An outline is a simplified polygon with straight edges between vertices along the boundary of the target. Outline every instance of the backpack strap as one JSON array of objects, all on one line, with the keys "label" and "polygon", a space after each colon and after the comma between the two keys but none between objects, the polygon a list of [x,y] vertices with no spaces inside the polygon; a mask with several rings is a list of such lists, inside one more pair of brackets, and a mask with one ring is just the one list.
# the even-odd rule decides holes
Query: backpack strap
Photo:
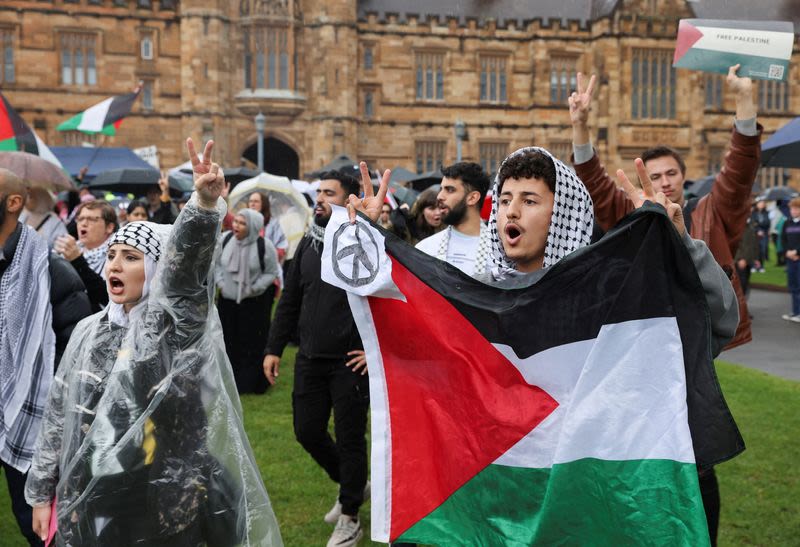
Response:
[{"label": "backpack strap", "polygon": [[[263,237],[259,236],[257,240],[257,245],[260,265],[262,273],[265,271],[265,249],[266,251],[265,241]],[[233,232],[229,231],[223,239],[222,244],[223,249],[229,242],[233,236]]]},{"label": "backpack strap", "polygon": [[259,236],[257,240],[257,244],[259,260],[262,273],[265,272],[265,251],[266,247],[265,245],[265,241],[263,237]]},{"label": "backpack strap", "polygon": [[223,238],[222,247],[223,248],[227,245],[234,235],[232,231],[228,231],[230,232],[226,233],[225,237]]}]

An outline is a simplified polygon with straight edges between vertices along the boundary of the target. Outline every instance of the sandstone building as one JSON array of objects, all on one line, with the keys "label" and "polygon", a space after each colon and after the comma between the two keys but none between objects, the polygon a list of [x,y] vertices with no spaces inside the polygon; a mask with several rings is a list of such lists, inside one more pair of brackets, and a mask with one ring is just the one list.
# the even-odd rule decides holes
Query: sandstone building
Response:
[{"label": "sandstone building", "polygon": [[[574,88],[576,71],[598,74],[600,81],[593,118],[594,140],[609,168],[626,167],[643,148],[663,141],[687,153],[689,177],[700,177],[719,167],[732,123],[734,100],[725,90],[723,77],[673,69],[671,64],[679,18],[800,20],[793,0],[432,0],[5,0],[0,3],[0,87],[11,103],[51,146],[91,140],[97,144],[136,147],[157,144],[164,167],[184,161],[183,137],[216,138],[218,159],[230,166],[256,160],[257,135],[252,117],[261,111],[266,117],[266,170],[297,178],[343,153],[382,168],[401,166],[421,172],[456,160],[455,122],[464,122],[463,156],[493,169],[508,152],[531,143],[547,147],[566,160],[569,156],[571,133],[565,97]],[[60,122],[106,97],[130,91],[140,79],[145,85],[142,97],[116,137],[94,138],[55,130]],[[758,82],[759,117],[767,137],[800,111],[800,54],[796,47],[788,84]],[[763,187],[789,180],[800,187],[800,176],[787,170],[763,170]]]}]

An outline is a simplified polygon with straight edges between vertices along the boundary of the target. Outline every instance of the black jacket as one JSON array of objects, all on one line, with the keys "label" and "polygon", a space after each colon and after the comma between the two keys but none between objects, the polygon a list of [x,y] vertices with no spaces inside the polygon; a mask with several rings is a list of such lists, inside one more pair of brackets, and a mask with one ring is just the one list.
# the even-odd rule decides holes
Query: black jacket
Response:
[{"label": "black jacket", "polygon": [[[56,338],[55,361],[54,366],[57,367],[71,335],[73,329],[78,322],[91,314],[91,307],[84,285],[75,269],[65,260],[54,253],[50,253],[49,260],[49,271],[51,280],[50,295],[50,301],[52,308],[52,325]],[[23,225],[18,223],[17,228],[8,239],[4,248],[5,261],[0,261],[0,278],[4,274],[6,269],[11,262],[16,251]]]},{"label": "black jacket", "polygon": [[323,243],[315,243],[311,236],[305,236],[301,241],[285,277],[285,285],[271,326],[265,354],[281,355],[285,347],[296,331],[299,336],[299,353],[308,358],[344,359],[348,351],[364,349],[352,316],[345,291],[321,280],[321,258]]},{"label": "black jacket", "polygon": [[83,255],[81,255],[70,262],[71,265],[80,277],[84,285],[91,304],[91,312],[95,313],[102,310],[108,303],[109,299],[105,280],[91,268]]}]

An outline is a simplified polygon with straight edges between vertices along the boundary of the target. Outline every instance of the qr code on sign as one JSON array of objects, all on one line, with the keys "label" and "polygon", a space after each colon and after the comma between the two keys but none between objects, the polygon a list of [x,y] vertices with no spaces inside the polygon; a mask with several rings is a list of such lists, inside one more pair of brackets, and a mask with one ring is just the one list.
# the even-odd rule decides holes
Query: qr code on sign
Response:
[{"label": "qr code on sign", "polygon": [[773,65],[775,64],[771,65],[770,64],[768,76],[771,79],[783,79],[785,66],[779,65]]}]

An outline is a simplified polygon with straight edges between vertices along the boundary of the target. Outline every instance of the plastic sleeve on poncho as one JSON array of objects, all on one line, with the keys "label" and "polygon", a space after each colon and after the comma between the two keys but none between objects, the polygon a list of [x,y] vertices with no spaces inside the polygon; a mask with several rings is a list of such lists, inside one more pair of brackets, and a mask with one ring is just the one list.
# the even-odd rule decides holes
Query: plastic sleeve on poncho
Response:
[{"label": "plastic sleeve on poncho", "polygon": [[[66,379],[70,396],[66,408],[75,408],[77,394],[96,404],[88,409],[93,419],[88,427],[84,412],[65,413],[57,490],[58,545],[182,544],[191,545],[282,545],[278,526],[243,427],[241,407],[225,352],[221,328],[213,303],[209,272],[213,261],[224,202],[215,211],[198,207],[193,197],[181,213],[162,251],[146,305],[131,313],[128,329],[112,331],[101,317],[93,323],[94,328],[78,343],[76,362],[91,360],[92,353],[107,351],[107,362],[90,368],[97,381],[85,390],[79,374]],[[106,331],[124,333],[120,338],[103,341]]]},{"label": "plastic sleeve on poncho", "polygon": [[50,504],[54,498],[59,474],[58,470],[62,444],[66,401],[68,397],[66,378],[74,373],[78,353],[77,349],[89,330],[90,318],[78,323],[67,346],[50,388],[47,402],[34,449],[34,456],[27,476],[24,495],[27,503],[32,506]]}]

